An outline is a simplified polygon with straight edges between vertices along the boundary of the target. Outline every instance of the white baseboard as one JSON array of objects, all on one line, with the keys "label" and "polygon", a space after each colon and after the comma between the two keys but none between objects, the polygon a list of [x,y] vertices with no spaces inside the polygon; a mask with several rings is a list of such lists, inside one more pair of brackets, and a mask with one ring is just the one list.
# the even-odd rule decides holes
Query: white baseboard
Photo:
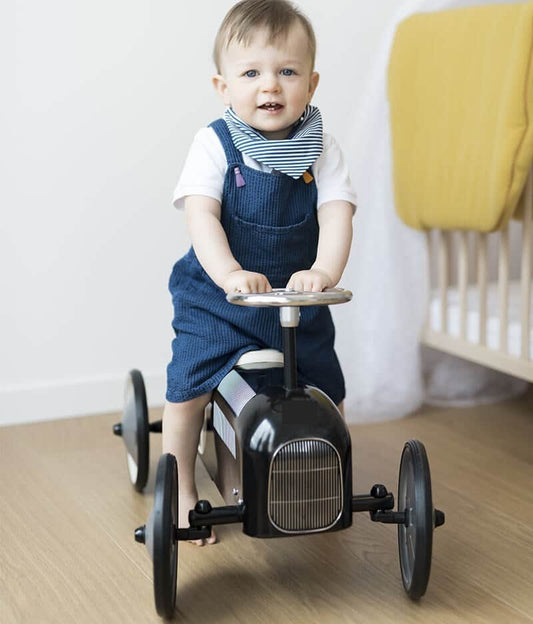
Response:
[{"label": "white baseboard", "polygon": [[[0,426],[19,424],[84,416],[122,410],[126,374],[81,378],[70,380],[63,380],[0,388]],[[149,406],[154,407],[163,405],[166,387],[166,378],[164,373],[143,373]]]}]

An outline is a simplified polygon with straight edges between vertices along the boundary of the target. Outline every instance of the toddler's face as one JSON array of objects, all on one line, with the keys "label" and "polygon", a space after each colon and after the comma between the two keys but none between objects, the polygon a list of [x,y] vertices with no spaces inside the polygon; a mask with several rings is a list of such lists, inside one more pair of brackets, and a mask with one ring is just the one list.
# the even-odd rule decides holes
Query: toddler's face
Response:
[{"label": "toddler's face", "polygon": [[310,102],[318,83],[319,75],[312,69],[307,36],[301,24],[297,23],[291,29],[286,39],[281,38],[272,45],[268,43],[266,31],[260,30],[256,32],[249,45],[233,42],[222,52],[221,65],[222,75],[218,75],[213,78],[214,85],[222,97],[226,106],[231,106],[237,115],[246,123],[259,131],[268,139],[285,139]]}]

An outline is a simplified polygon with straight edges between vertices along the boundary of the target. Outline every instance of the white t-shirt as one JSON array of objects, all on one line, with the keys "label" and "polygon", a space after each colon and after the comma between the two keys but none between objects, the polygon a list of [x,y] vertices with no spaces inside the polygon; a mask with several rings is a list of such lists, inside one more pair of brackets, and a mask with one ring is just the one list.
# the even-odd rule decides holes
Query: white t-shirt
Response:
[{"label": "white t-shirt", "polygon": [[[173,197],[173,204],[178,208],[184,208],[184,197],[191,195],[201,195],[211,197],[221,202],[225,175],[227,168],[227,161],[223,146],[213,128],[207,127],[199,130],[195,136],[188,154]],[[317,204],[318,208],[328,202],[335,200],[344,200],[356,207],[356,195],[352,188],[348,170],[341,150],[334,138],[324,133],[324,150],[312,167],[312,172],[317,188],[318,197]],[[271,168],[243,154],[244,164],[252,168],[270,173]]]}]

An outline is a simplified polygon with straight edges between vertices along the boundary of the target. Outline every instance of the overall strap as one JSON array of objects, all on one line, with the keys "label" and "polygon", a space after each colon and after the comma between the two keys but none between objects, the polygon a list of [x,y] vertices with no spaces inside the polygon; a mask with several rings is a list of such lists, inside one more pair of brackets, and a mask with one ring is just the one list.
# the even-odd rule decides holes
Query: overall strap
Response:
[{"label": "overall strap", "polygon": [[209,126],[214,130],[222,144],[226,157],[228,165],[234,163],[238,163],[243,164],[243,159],[242,154],[235,146],[226,123],[222,118],[212,122]]}]

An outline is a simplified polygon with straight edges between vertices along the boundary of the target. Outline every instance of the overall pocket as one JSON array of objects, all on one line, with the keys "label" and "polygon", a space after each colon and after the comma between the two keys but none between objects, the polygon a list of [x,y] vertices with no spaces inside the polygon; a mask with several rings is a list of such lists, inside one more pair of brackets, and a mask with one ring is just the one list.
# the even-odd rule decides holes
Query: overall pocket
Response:
[{"label": "overall pocket", "polygon": [[273,226],[261,225],[247,221],[236,215],[232,218],[231,231],[228,238],[232,252],[237,260],[245,270],[257,272],[266,275],[273,287],[283,287],[294,272],[309,268],[315,261],[318,241],[318,224],[314,213],[309,213],[299,222],[292,225],[277,227]]}]

